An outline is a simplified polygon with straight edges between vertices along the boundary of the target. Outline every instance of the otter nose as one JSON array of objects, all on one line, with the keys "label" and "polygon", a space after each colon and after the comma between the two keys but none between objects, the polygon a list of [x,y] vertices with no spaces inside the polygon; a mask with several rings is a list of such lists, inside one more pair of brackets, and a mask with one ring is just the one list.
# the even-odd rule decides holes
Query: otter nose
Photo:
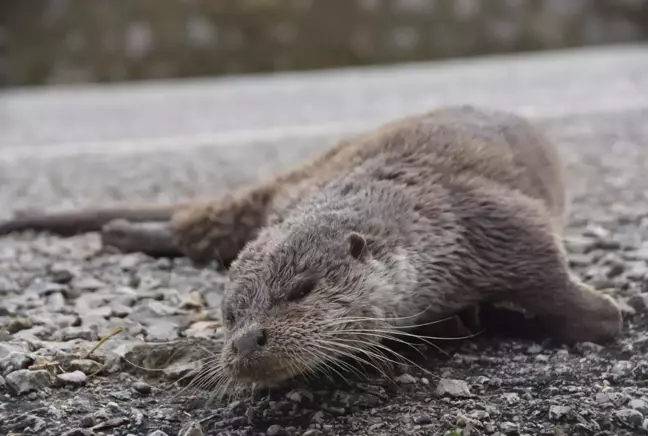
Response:
[{"label": "otter nose", "polygon": [[267,343],[267,334],[265,329],[257,328],[258,329],[253,329],[246,332],[234,341],[232,345],[233,351],[242,356],[246,357],[259,350]]}]

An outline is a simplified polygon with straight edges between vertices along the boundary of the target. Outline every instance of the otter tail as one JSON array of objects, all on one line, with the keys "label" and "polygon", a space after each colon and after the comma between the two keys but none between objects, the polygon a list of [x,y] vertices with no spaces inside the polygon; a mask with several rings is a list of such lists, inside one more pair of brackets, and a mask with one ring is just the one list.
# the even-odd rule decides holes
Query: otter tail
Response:
[{"label": "otter tail", "polygon": [[26,211],[17,213],[11,218],[0,222],[0,235],[5,235],[15,232],[32,230],[51,233],[63,236],[69,236],[82,233],[100,231],[106,224],[116,220],[123,220],[135,223],[144,222],[168,222],[176,211],[188,204],[170,204],[168,205],[134,205],[116,206],[104,208],[92,208],[59,212]]}]

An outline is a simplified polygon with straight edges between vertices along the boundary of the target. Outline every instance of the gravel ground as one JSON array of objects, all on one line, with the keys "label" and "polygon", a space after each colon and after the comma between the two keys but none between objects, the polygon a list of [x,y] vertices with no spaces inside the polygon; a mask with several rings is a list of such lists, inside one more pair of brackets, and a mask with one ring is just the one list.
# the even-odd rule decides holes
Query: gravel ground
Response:
[{"label": "gravel ground", "polygon": [[[347,375],[305,382],[297,381],[283,389],[224,399],[212,397],[208,392],[188,389],[182,378],[200,365],[199,359],[218,350],[218,305],[226,275],[219,271],[194,269],[186,260],[153,259],[139,254],[123,255],[102,251],[94,233],[66,239],[44,235],[24,234],[1,238],[0,252],[0,434],[77,435],[311,435],[535,435],[615,435],[648,434],[648,202],[648,110],[572,117],[541,123],[560,145],[570,171],[574,207],[566,241],[573,267],[587,281],[617,297],[626,312],[625,330],[616,342],[604,347],[586,343],[567,348],[543,339],[490,336],[443,344],[443,353],[422,347],[424,356],[410,355],[419,367],[396,367],[389,378],[370,373],[365,377]],[[168,177],[156,187],[140,191],[127,183],[103,180],[113,198],[197,194],[211,187],[234,185],[215,172],[180,180]],[[35,161],[32,167],[5,165],[2,179],[14,180],[36,170],[41,176],[41,185],[58,191],[56,196],[44,194],[35,201],[38,205],[84,202],[74,195],[87,187],[66,191],[60,165]],[[218,150],[206,148],[193,156],[219,162]],[[124,329],[87,356],[98,340],[118,327]],[[71,173],[91,172],[105,160],[96,158]],[[170,151],[154,156],[159,160],[177,158],[181,151]],[[306,153],[321,146],[295,143]],[[6,207],[25,206],[18,199]],[[263,163],[263,153],[253,159]]]}]

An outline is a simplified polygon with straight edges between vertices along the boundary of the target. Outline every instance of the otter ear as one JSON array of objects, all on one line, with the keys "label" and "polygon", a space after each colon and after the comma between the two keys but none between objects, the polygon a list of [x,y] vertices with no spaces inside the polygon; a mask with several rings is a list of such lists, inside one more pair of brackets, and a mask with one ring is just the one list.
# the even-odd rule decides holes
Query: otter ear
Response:
[{"label": "otter ear", "polygon": [[348,244],[349,254],[354,258],[360,260],[365,260],[369,255],[366,238],[361,234],[356,232],[352,232],[347,235],[346,240]]}]

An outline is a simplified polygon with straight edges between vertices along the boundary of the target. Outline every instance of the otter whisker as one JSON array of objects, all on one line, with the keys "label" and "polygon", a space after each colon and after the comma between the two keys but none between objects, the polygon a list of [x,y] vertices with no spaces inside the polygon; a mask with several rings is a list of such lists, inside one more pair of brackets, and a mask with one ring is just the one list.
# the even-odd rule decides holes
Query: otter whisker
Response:
[{"label": "otter whisker", "polygon": [[[328,322],[322,325],[326,327],[333,326],[341,324],[345,324],[359,322],[371,322],[373,321],[380,322],[396,320],[399,318],[378,318],[360,317],[355,318],[347,318],[337,319],[332,322]],[[456,317],[457,316],[453,316],[438,320],[422,323],[407,325],[403,325],[393,326],[393,328],[404,329],[410,329],[424,327],[433,325],[448,321]]]},{"label": "otter whisker", "polygon": [[[433,377],[435,376],[428,370],[422,367],[406,357],[384,345],[379,343],[356,339],[348,339],[336,338],[336,341],[352,342],[351,343],[366,345],[372,348],[375,348],[381,351],[384,351],[394,355],[394,356],[403,360],[411,365],[416,367],[421,370]],[[397,365],[408,366],[406,363],[399,362],[392,360],[385,356],[381,356],[379,357],[389,362]],[[366,353],[367,351],[359,347],[354,347],[350,346],[348,348],[357,349],[361,352]],[[344,345],[339,343],[336,345]]]},{"label": "otter whisker", "polygon": [[[226,377],[216,386],[214,390],[216,395],[221,398],[223,402],[227,403],[231,402],[232,398],[239,395],[241,388],[232,378]],[[234,387],[234,389],[231,388]]]},{"label": "otter whisker", "polygon": [[236,394],[234,393],[238,390],[236,381],[230,377],[225,374],[224,376],[220,378],[216,384],[213,389],[216,394],[220,397],[224,398],[226,393],[229,391],[231,386],[235,387],[234,392],[232,392],[232,396]]},{"label": "otter whisker", "polygon": [[306,370],[303,360],[294,351],[290,351],[286,353],[290,358],[285,360],[285,362],[289,368],[289,372],[292,374],[297,374],[301,372]]},{"label": "otter whisker", "polygon": [[346,333],[351,334],[356,334],[368,336],[370,335],[375,336],[394,341],[403,343],[408,344],[413,347],[413,346],[406,341],[400,340],[392,335],[400,334],[407,337],[414,337],[420,340],[448,357],[450,357],[439,345],[435,344],[423,336],[418,336],[414,334],[404,334],[405,332],[394,331],[390,330],[365,329],[361,330],[343,330],[331,332],[331,334],[342,334]]},{"label": "otter whisker", "polygon": [[[335,324],[335,321],[357,320],[360,321],[398,321],[415,318],[421,316],[433,306],[430,305],[421,311],[412,315],[397,317],[363,317],[359,316],[355,317],[348,317],[335,319],[331,324]],[[452,319],[458,315],[453,315],[448,317],[438,320],[430,322],[429,324],[432,324],[446,321]]]},{"label": "otter whisker", "polygon": [[204,376],[198,382],[195,386],[196,389],[209,390],[215,386],[220,378],[224,376],[222,371],[216,367],[215,369],[205,372]]},{"label": "otter whisker", "polygon": [[[315,346],[329,352],[336,353],[349,358],[355,360],[364,364],[372,367],[389,379],[389,376],[385,373],[380,368],[377,363],[374,363],[366,360],[356,354],[327,346],[322,344],[320,340],[314,340],[319,343]],[[331,358],[331,356],[326,356],[327,360],[326,361],[336,364],[340,364],[342,361],[336,358]],[[331,345],[335,346],[339,345],[329,341],[325,341]],[[339,372],[335,371],[339,375],[344,378],[344,380],[348,382]],[[344,367],[342,369],[344,372]],[[371,358],[370,356],[367,357]]]},{"label": "otter whisker", "polygon": [[291,358],[287,362],[290,367],[291,377],[298,375],[302,375],[308,380],[314,377],[315,372],[314,369],[309,366],[307,360],[302,356],[300,356],[296,351],[292,351],[288,353]]},{"label": "otter whisker", "polygon": [[[360,333],[358,334],[369,336],[378,337],[384,339],[392,340],[393,341],[398,342],[411,348],[421,355],[421,357],[425,357],[425,354],[418,348],[409,342],[406,341],[399,338],[392,337],[387,335],[383,335],[371,333],[364,333],[361,331],[356,330],[352,331],[341,331],[331,332],[334,333],[328,337],[330,337],[339,334],[349,333],[354,335]],[[342,339],[337,337],[336,337],[336,339]]]},{"label": "otter whisker", "polygon": [[202,375],[204,371],[203,367],[212,367],[212,363],[213,364],[219,365],[219,356],[215,355],[211,356],[212,355],[190,362],[193,363],[202,363],[201,368],[194,370],[190,371],[186,374],[181,377],[170,384],[170,387],[174,387],[182,382],[188,378],[193,377],[192,381],[182,390],[179,392],[181,393],[187,388],[191,387],[195,380]]},{"label": "otter whisker", "polygon": [[[382,368],[386,366],[384,362],[370,355],[366,355],[367,360],[357,354],[342,350],[319,345],[321,346],[318,346],[330,352],[336,353],[342,356],[361,363],[376,370],[381,375],[388,381],[396,386],[396,383],[393,378],[388,375]],[[358,370],[349,363],[339,359],[330,359],[329,361],[336,364],[340,364],[344,363],[346,368],[348,368],[357,374]],[[369,374],[365,372],[364,374],[360,374],[362,379],[366,380],[370,380]]]},{"label": "otter whisker", "polygon": [[221,377],[224,377],[224,371],[219,366],[215,366],[205,370],[201,370],[191,382],[179,392],[179,394],[183,392],[188,389],[190,389],[194,392],[201,390],[208,390],[211,385],[215,384],[215,380],[217,380]]},{"label": "otter whisker", "polygon": [[206,357],[189,363],[194,364],[199,364],[199,367],[193,370],[182,376],[173,383],[177,384],[192,376],[196,377],[196,376],[204,371],[203,367],[204,368],[213,368],[213,364],[218,365],[220,360],[216,357],[210,356]]},{"label": "otter whisker", "polygon": [[[321,359],[323,365],[343,379],[346,383],[350,384],[349,380],[343,374],[345,370],[343,366],[339,369],[343,372],[338,371],[333,365],[338,366],[339,360],[335,359]],[[324,353],[322,353],[322,356],[324,356]],[[330,350],[328,351],[332,351],[334,350]]]},{"label": "otter whisker", "polygon": [[436,340],[442,340],[447,341],[469,339],[473,338],[477,336],[483,332],[483,331],[473,334],[465,336],[457,337],[437,337],[433,336],[421,335],[409,332],[405,332],[397,330],[388,330],[366,329],[358,329],[354,330],[340,330],[335,332],[341,332],[343,331],[356,333],[357,332],[388,332],[391,334],[397,334],[403,336],[413,337],[421,339]]},{"label": "otter whisker", "polygon": [[328,363],[326,362],[327,358],[324,354],[317,349],[318,353],[308,349],[301,350],[306,352],[316,359],[314,361],[321,361],[319,367],[315,366],[314,367],[304,362],[304,367],[307,369],[309,376],[316,377],[317,373],[323,373],[333,384],[333,379],[330,370],[327,366]]},{"label": "otter whisker", "polygon": [[318,358],[321,362],[317,369],[318,373],[323,373],[331,383],[334,383],[333,373],[337,374],[340,377],[346,380],[341,372],[332,366],[340,367],[339,368],[342,372],[346,371],[344,367],[339,365],[339,362],[335,360],[328,360],[328,361],[323,358],[323,352],[322,356],[318,356]]},{"label": "otter whisker", "polygon": [[[204,346],[199,344],[195,344],[197,347],[201,349],[209,355],[206,357],[213,357],[217,359],[220,359],[220,353],[215,353]],[[218,339],[214,342],[220,343],[224,343],[223,339]]]},{"label": "otter whisker", "polygon": [[[372,344],[372,346],[383,352],[387,352],[393,355],[397,358],[404,360],[407,364],[414,366],[429,374],[433,377],[435,376],[420,366],[410,359],[390,348],[382,344],[372,342],[368,342],[363,340],[354,338],[352,339],[336,338],[336,340],[347,342],[363,343]],[[396,338],[392,338],[388,336],[383,335],[371,334],[365,334],[368,336],[372,336],[392,340],[403,343],[410,346],[414,349],[423,357],[426,357],[423,353],[411,344],[403,341],[400,341]]]},{"label": "otter whisker", "polygon": [[[172,387],[182,382],[188,378],[194,377],[194,379],[200,375],[204,371],[203,368],[206,367],[210,367],[214,363],[218,364],[218,360],[220,360],[215,357],[209,356],[190,363],[203,363],[198,369],[190,371],[172,383]],[[188,384],[191,385],[192,381]]]},{"label": "otter whisker", "polygon": [[[402,365],[402,363],[396,362],[383,355],[377,353],[368,349],[359,347],[355,347],[351,345],[340,343],[338,340],[334,341],[326,341],[321,339],[317,341],[318,343],[336,347],[340,347],[351,350],[357,353],[361,353],[371,358],[372,357],[379,362],[386,362],[398,365]],[[380,372],[386,377],[389,378],[383,371],[376,366],[358,358],[358,356],[352,353],[349,357],[370,365]],[[353,343],[358,343],[372,347],[375,345],[369,342],[365,341],[357,341]],[[335,351],[340,352],[340,349]]]},{"label": "otter whisker", "polygon": [[190,387],[195,390],[211,390],[216,387],[229,377],[219,361],[212,367],[209,367],[209,369],[201,371],[201,373],[192,381],[188,387]]},{"label": "otter whisker", "polygon": [[[316,360],[320,361],[319,365],[314,370],[321,372],[324,370],[330,371],[330,366],[334,365],[344,371],[350,372],[364,380],[369,380],[369,375],[365,371],[364,373],[350,363],[332,356],[322,351],[323,347],[315,345],[315,347],[320,349],[310,350],[304,350],[315,356]],[[336,350],[337,353],[358,361],[362,360],[353,355],[353,354]],[[327,377],[332,383],[333,381],[331,375],[327,373]],[[363,361],[367,366],[373,366],[368,361]],[[331,352],[330,348],[325,350]],[[341,376],[339,372],[335,371],[339,375]]]},{"label": "otter whisker", "polygon": [[[366,380],[370,379],[369,378],[368,374],[362,372],[349,363],[339,359],[335,358],[331,358],[331,356],[326,354],[320,350],[318,350],[319,355],[317,359],[327,363],[334,364],[342,370],[344,371],[348,371]],[[347,357],[353,358],[356,357],[349,353],[346,353]],[[367,361],[366,364],[371,365]]]},{"label": "otter whisker", "polygon": [[[131,361],[124,356],[122,358],[126,363],[135,368],[148,372],[161,372],[165,371],[165,368],[148,368],[137,364]],[[173,356],[174,357],[181,351],[177,348],[165,362],[169,362],[173,360]],[[198,362],[204,359],[200,359],[196,361]]]},{"label": "otter whisker", "polygon": [[204,377],[203,373],[205,372],[202,368],[201,370],[197,371],[192,371],[179,379],[172,383],[171,383],[170,387],[177,387],[180,383],[182,381],[188,378],[193,377],[189,383],[178,391],[177,396],[185,392],[183,391],[190,389],[194,389],[196,379],[200,377]]}]

